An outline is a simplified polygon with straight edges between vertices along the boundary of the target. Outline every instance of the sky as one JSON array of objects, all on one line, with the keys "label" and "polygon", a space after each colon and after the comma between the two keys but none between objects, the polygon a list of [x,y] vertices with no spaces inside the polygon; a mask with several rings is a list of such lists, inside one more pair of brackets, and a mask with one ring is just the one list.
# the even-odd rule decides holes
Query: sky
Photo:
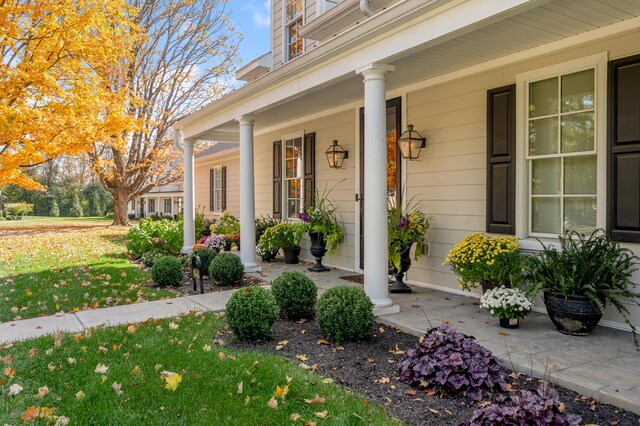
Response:
[{"label": "sky", "polygon": [[240,44],[240,62],[239,67],[243,66],[260,56],[270,51],[269,34],[270,23],[269,14],[270,0],[230,0],[227,4],[230,11],[231,18],[237,29],[244,37]]}]

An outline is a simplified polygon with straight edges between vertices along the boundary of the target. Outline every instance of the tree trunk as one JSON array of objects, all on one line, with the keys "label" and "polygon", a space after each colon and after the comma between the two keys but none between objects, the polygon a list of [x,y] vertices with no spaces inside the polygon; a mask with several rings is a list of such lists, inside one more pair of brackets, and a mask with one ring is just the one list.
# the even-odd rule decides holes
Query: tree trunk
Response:
[{"label": "tree trunk", "polygon": [[116,189],[111,192],[113,196],[114,206],[114,220],[112,225],[119,226],[124,226],[128,225],[128,208],[129,196],[124,189]]}]

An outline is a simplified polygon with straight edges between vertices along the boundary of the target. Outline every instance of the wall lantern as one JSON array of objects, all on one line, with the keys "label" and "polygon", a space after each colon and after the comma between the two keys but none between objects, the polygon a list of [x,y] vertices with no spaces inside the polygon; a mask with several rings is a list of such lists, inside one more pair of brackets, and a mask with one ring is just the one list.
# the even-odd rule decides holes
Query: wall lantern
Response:
[{"label": "wall lantern", "polygon": [[413,130],[413,125],[409,124],[406,131],[401,136],[397,142],[403,158],[413,161],[418,159],[421,149],[426,147],[426,139],[419,134],[419,132]]},{"label": "wall lantern", "polygon": [[348,151],[343,149],[343,146],[339,145],[337,140],[333,140],[332,144],[325,152],[330,168],[334,168],[338,169],[342,167],[344,159],[348,159]]}]

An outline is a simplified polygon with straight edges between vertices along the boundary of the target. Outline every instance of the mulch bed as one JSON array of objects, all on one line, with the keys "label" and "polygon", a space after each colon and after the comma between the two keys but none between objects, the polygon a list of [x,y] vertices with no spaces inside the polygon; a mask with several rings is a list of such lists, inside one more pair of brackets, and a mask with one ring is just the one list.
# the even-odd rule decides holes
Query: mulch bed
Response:
[{"label": "mulch bed", "polygon": [[[265,280],[251,276],[245,274],[241,282],[235,285],[229,286],[224,286],[216,284],[209,276],[205,276],[203,280],[204,288],[204,293],[208,293],[226,291],[249,286],[260,286],[268,284]],[[191,268],[185,268],[182,282],[179,286],[171,287],[166,289],[174,291],[180,296],[200,294],[200,283],[196,273],[197,290],[194,290],[192,279]],[[157,288],[156,284],[154,282],[150,282],[148,286],[151,288]],[[144,267],[141,263],[137,262],[140,267],[149,271],[152,269],[150,268]]]},{"label": "mulch bed", "polygon": [[[404,350],[414,348],[417,341],[415,337],[388,326],[377,324],[373,339],[363,342],[346,342],[341,346],[329,345],[319,342],[324,337],[314,321],[291,322],[280,320],[273,326],[273,341],[255,343],[235,341],[229,330],[221,331],[219,336],[233,347],[274,353],[290,359],[298,365],[306,357],[304,364],[314,369],[321,375],[332,378],[335,382],[357,392],[369,401],[387,407],[391,415],[410,425],[456,425],[468,419],[477,407],[475,402],[465,397],[454,398],[431,396],[398,380],[397,364]],[[639,425],[640,417],[631,413],[606,404],[601,404],[567,389],[556,387],[568,412],[581,415],[583,424],[612,425]],[[513,373],[511,380],[513,388],[536,388],[540,380]]]}]

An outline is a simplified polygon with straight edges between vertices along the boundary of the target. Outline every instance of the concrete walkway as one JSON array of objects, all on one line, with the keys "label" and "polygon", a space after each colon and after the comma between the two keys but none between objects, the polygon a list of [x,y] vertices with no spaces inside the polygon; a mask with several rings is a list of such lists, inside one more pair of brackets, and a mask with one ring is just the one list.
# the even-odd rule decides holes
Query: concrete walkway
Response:
[{"label": "concrete walkway", "polygon": [[[475,337],[479,343],[491,350],[505,366],[522,373],[547,379],[592,398],[640,414],[640,352],[636,351],[630,333],[598,326],[590,337],[575,337],[563,335],[556,331],[546,314],[532,313],[521,324],[519,329],[507,330],[500,328],[497,321],[481,308],[476,298],[457,295],[413,285],[414,294],[393,295],[393,299],[400,307],[399,313],[378,316],[379,321],[399,328],[416,336],[421,336],[428,329],[448,320],[458,331]],[[35,337],[58,331],[78,332],[91,327],[139,322],[152,318],[170,317],[193,310],[210,311],[222,311],[233,291],[226,291],[80,312],[76,314],[36,318],[0,324],[0,343]],[[324,273],[309,273],[321,292],[340,284],[360,286],[339,278],[354,273],[343,270],[333,269]],[[279,262],[271,264],[263,264],[262,272],[253,275],[270,281],[284,270],[307,270],[305,265],[287,266]]]}]

